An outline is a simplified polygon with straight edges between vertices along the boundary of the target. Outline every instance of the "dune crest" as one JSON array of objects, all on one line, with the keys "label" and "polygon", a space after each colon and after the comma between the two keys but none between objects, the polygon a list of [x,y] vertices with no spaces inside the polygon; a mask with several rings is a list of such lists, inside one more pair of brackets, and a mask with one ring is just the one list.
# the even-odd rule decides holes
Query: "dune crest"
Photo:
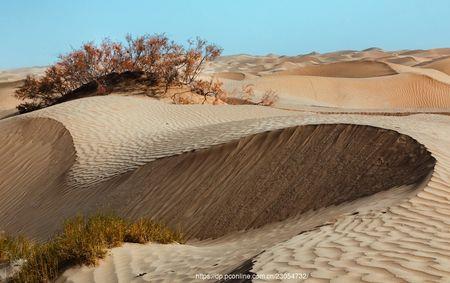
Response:
[{"label": "dune crest", "polygon": [[384,76],[397,74],[397,72],[386,63],[374,61],[363,61],[351,61],[330,63],[307,66],[300,68],[277,72],[274,74],[279,75],[293,75],[312,76],[331,77],[354,78],[360,78]]}]

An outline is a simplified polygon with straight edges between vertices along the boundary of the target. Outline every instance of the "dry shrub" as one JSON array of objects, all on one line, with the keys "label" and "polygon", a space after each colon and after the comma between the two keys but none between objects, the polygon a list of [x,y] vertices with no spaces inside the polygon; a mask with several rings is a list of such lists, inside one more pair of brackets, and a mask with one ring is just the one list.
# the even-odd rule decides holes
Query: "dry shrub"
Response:
[{"label": "dry shrub", "polygon": [[[147,85],[160,87],[163,91],[158,93],[166,94],[169,88],[174,87],[188,86],[197,90],[205,84],[197,83],[197,78],[206,63],[220,56],[222,49],[217,46],[199,38],[188,41],[187,45],[183,46],[172,41],[164,35],[147,35],[135,37],[128,34],[124,44],[105,39],[98,46],[91,42],[84,44],[81,48],[64,55],[59,56],[59,61],[47,69],[43,77],[38,78],[30,76],[26,78],[23,84],[15,93],[18,98],[27,101],[17,107],[20,112],[26,112],[49,106],[64,100],[63,98],[71,94],[84,85],[95,83],[97,94],[107,94],[112,90],[111,82],[106,79],[112,74],[121,74],[125,72],[142,73]],[[211,89],[202,92],[211,92]]]},{"label": "dry shrub", "polygon": [[183,242],[181,234],[172,231],[163,225],[148,219],[141,218],[135,221],[125,220],[113,214],[96,214],[90,217],[77,216],[66,221],[63,228],[62,232],[55,236],[45,243],[38,243],[30,241],[23,237],[10,237],[0,234],[0,263],[5,262],[11,265],[16,261],[23,260],[20,269],[7,280],[11,282],[48,282],[54,280],[67,268],[77,265],[94,265],[107,254],[107,249],[119,246],[124,242],[144,243],[151,242],[166,243]]},{"label": "dry shrub", "polygon": [[223,89],[223,84],[221,81],[210,79],[212,80],[207,81],[203,80],[197,80],[192,82],[190,86],[190,90],[194,93],[195,93],[204,97],[202,104],[204,104],[207,100],[208,96],[210,96],[214,97],[215,101],[219,100],[220,98],[225,96],[226,94],[224,90]]},{"label": "dry shrub", "polygon": [[255,93],[254,90],[254,86],[251,84],[247,84],[243,86],[242,85],[241,93],[242,93],[240,98],[247,101],[252,101],[254,98]]},{"label": "dry shrub", "polygon": [[181,105],[195,104],[196,102],[194,98],[193,99],[192,94],[189,90],[189,92],[175,93],[176,94],[172,95],[172,99],[175,104],[183,104]]},{"label": "dry shrub", "polygon": [[275,91],[271,89],[267,90],[266,90],[262,97],[261,101],[258,103],[259,105],[268,106],[272,106],[279,98]]},{"label": "dry shrub", "polygon": [[267,89],[262,96],[260,101],[255,101],[255,94],[254,85],[250,84],[247,84],[242,86],[241,90],[237,96],[233,98],[228,98],[226,103],[233,104],[248,104],[252,105],[271,106],[276,102],[279,98],[275,91],[271,89]]}]

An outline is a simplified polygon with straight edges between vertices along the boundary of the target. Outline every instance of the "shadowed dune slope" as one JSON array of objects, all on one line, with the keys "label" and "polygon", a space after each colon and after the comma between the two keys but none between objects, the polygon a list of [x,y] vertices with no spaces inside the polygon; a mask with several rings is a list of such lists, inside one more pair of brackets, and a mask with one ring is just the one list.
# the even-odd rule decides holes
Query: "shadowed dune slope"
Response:
[{"label": "shadowed dune slope", "polygon": [[[402,117],[388,116],[340,115],[305,114],[295,118],[295,124],[347,123],[369,125],[393,130],[409,136],[426,146],[436,160],[433,174],[419,185],[405,186],[388,190],[350,202],[304,213],[299,218],[295,217],[244,232],[232,233],[214,240],[189,241],[187,245],[128,245],[112,250],[110,255],[99,267],[91,268],[82,267],[71,270],[64,275],[68,282],[102,282],[136,278],[138,274],[148,273],[141,277],[143,282],[165,281],[180,282],[198,282],[194,274],[223,274],[230,273],[249,259],[255,259],[251,272],[256,274],[293,273],[304,272],[310,275],[307,282],[326,282],[330,281],[349,282],[447,282],[450,277],[449,228],[449,161],[450,124],[448,116],[423,114]],[[282,119],[284,125],[288,125],[292,117]],[[195,202],[204,202],[205,198],[197,198]],[[334,170],[329,170],[328,174],[336,174]],[[241,209],[249,209],[247,204]],[[373,147],[373,142],[366,145]],[[354,157],[361,153],[356,151]]]},{"label": "shadowed dune slope", "polygon": [[394,57],[386,58],[385,60],[392,63],[400,64],[410,66],[417,64],[418,61],[412,56],[404,56],[400,57]]},{"label": "shadowed dune slope", "polygon": [[[189,237],[205,238],[221,236],[232,231],[258,227],[275,221],[279,221],[309,210],[338,204],[394,187],[419,182],[430,173],[434,165],[434,160],[424,147],[411,138],[393,131],[373,127],[341,124],[343,125],[311,125],[288,128],[254,135],[223,145],[154,161],[144,166],[122,179],[114,207],[120,207],[126,215],[137,216],[145,214],[160,219],[174,227],[181,227]],[[139,198],[132,199],[126,195],[135,195],[136,190],[144,191]],[[128,199],[127,206],[123,205],[123,199]]]},{"label": "shadowed dune slope", "polygon": [[[0,158],[1,162],[0,171],[0,202],[1,228],[6,229],[26,219],[32,219],[37,211],[39,200],[57,198],[63,192],[53,191],[52,188],[60,187],[66,173],[75,160],[75,151],[71,136],[62,124],[54,120],[45,118],[35,118],[31,119],[13,119],[2,122],[0,130]],[[27,231],[36,229],[41,224],[33,220],[29,222],[27,227],[22,227]],[[46,211],[51,214],[52,210],[47,207]],[[20,232],[19,228],[16,232]]]},{"label": "shadowed dune slope", "polygon": [[[164,222],[175,228],[181,228],[189,238],[205,238],[221,236],[233,231],[258,227],[312,210],[352,200],[397,186],[417,183],[427,176],[434,166],[434,160],[424,147],[411,138],[393,131],[367,126],[340,124],[300,126],[251,135],[232,142],[178,155],[158,159],[129,172],[85,188],[74,188],[67,185],[65,175],[73,163],[75,154],[70,136],[60,124],[50,119],[35,118],[22,120],[12,119],[1,125],[8,134],[1,139],[2,162],[15,163],[0,170],[2,177],[0,207],[0,225],[8,232],[21,232],[42,238],[52,234],[63,219],[81,212],[93,212],[99,209],[113,209],[122,215],[130,217],[149,216]],[[26,169],[27,174],[18,174]]]},{"label": "shadowed dune slope", "polygon": [[300,68],[278,72],[275,74],[280,75],[296,75],[311,76],[334,77],[355,78],[359,78],[383,76],[396,74],[398,73],[388,65],[382,62],[368,61],[349,61],[347,62],[339,62],[317,65],[307,66]]},{"label": "shadowed dune slope", "polygon": [[220,79],[225,79],[236,80],[240,81],[245,79],[245,77],[246,77],[244,73],[236,72],[220,72],[214,74],[214,77]]}]

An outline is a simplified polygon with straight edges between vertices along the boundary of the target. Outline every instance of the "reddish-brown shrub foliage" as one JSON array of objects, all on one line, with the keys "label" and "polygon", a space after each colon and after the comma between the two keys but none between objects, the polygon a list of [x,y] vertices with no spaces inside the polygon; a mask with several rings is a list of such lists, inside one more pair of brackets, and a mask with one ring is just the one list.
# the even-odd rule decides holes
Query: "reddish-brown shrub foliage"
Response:
[{"label": "reddish-brown shrub foliage", "polygon": [[199,38],[193,40],[189,40],[186,46],[181,45],[169,40],[165,35],[145,35],[134,38],[128,34],[124,44],[106,39],[98,46],[91,42],[84,44],[81,48],[59,57],[59,61],[47,69],[42,78],[27,77],[23,85],[15,92],[18,98],[27,101],[18,106],[19,112],[26,112],[48,106],[63,100],[67,96],[82,86],[95,83],[97,94],[107,94],[111,89],[111,81],[107,79],[110,74],[120,74],[125,72],[142,73],[148,85],[164,88],[162,93],[166,93],[171,86],[187,86],[197,93],[206,96],[213,94],[218,97],[223,91],[220,84],[215,82],[207,83],[196,80],[206,63],[220,56],[222,50],[217,46]]},{"label": "reddish-brown shrub foliage", "polygon": [[225,91],[223,89],[223,83],[219,81],[214,81],[212,78],[210,81],[200,80],[196,80],[190,83],[191,91],[195,93],[204,97],[202,104],[206,102],[208,96],[212,96],[214,97],[216,101],[225,95]]}]

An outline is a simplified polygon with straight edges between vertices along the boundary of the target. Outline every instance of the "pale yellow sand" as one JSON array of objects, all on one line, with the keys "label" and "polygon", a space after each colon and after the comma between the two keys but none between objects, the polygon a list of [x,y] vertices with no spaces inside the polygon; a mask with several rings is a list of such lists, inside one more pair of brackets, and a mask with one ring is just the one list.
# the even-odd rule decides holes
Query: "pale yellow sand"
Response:
[{"label": "pale yellow sand", "polygon": [[420,64],[420,67],[434,69],[442,72],[448,74],[450,74],[450,57],[446,56],[444,58],[440,58],[433,60],[430,61],[432,62],[424,62],[424,64]]},{"label": "pale yellow sand", "polygon": [[276,75],[294,75],[311,76],[332,77],[355,78],[360,78],[384,76],[397,74],[397,72],[387,64],[382,62],[361,60],[362,61],[349,61],[314,65],[297,68],[290,68],[289,70],[277,72]]},{"label": "pale yellow sand", "polygon": [[15,90],[20,86],[23,79],[28,75],[34,75],[38,76],[43,74],[46,68],[42,67],[34,67],[32,68],[24,68],[8,70],[0,70],[0,119],[11,115],[16,113],[16,107],[20,102],[14,95]]},{"label": "pale yellow sand", "polygon": [[363,109],[405,110],[410,109],[430,109],[441,110],[450,108],[450,85],[421,74],[402,73],[397,75],[366,78],[342,78],[286,75],[282,76],[274,75],[240,81],[227,81],[225,85],[230,90],[240,90],[244,84],[253,84],[256,94],[260,95],[269,89],[275,90],[279,97],[275,106],[286,108],[290,106],[318,106],[340,108]]},{"label": "pale yellow sand", "polygon": [[[449,201],[448,191],[449,179],[447,167],[449,156],[446,150],[450,137],[449,117],[436,115],[414,115],[402,117],[303,114],[299,116],[288,112],[259,107],[230,107],[198,106],[206,109],[209,119],[202,126],[208,129],[207,125],[221,125],[210,117],[230,117],[243,121],[237,125],[221,128],[221,132],[205,131],[202,139],[212,141],[215,137],[222,141],[230,140],[230,135],[240,136],[264,130],[302,124],[339,123],[367,124],[392,129],[411,136],[427,146],[437,160],[436,167],[430,182],[416,195],[410,196],[410,191],[391,191],[370,197],[366,203],[362,198],[357,205],[353,204],[325,209],[322,216],[316,212],[304,215],[300,220],[291,220],[245,233],[232,234],[211,242],[192,243],[187,246],[166,246],[150,245],[144,248],[134,245],[127,245],[113,252],[114,256],[96,269],[71,270],[65,274],[79,283],[78,277],[97,278],[98,283],[113,280],[131,281],[130,276],[145,272],[149,273],[138,280],[153,280],[165,278],[169,281],[184,281],[200,272],[229,272],[244,260],[266,250],[257,257],[252,271],[262,274],[270,274],[276,272],[310,272],[310,278],[351,280],[358,281],[367,279],[368,270],[380,271],[371,280],[382,282],[388,280],[418,280],[426,278],[445,281],[448,275],[446,271],[450,263],[450,253],[447,249]],[[80,100],[32,114],[27,116],[62,115],[58,108],[70,107],[71,113],[64,116],[77,115],[82,119],[97,123],[106,123],[111,117],[100,118],[83,112],[89,101],[98,113],[113,111],[118,114],[127,112],[126,100],[138,100],[137,103],[150,107],[156,101],[119,97],[99,97]],[[121,124],[130,126],[130,120],[118,120],[108,128],[97,127],[95,131],[90,131],[88,126],[70,130],[73,137],[84,133],[84,140],[74,138],[75,149],[94,140],[93,134],[105,134]],[[103,150],[94,146],[86,147],[85,151],[77,151],[77,161],[87,156],[105,152],[103,166],[108,167],[108,159],[114,160],[114,148],[120,151],[128,146],[115,147],[113,140]],[[164,117],[164,112],[179,115],[199,113],[189,108],[182,110],[182,106],[160,105],[156,103],[161,110],[160,116]],[[263,127],[258,129],[253,122],[238,117],[247,117],[250,108],[254,115],[259,115]],[[47,210],[46,217],[55,217],[55,207],[45,206],[32,212]],[[160,144],[170,148],[171,140],[178,141],[173,131]],[[196,148],[200,146],[195,139],[185,139],[184,148]],[[295,236],[302,231],[310,229],[329,221],[333,224],[314,229],[310,232]],[[132,160],[133,153],[140,153],[139,148],[128,148],[128,160]],[[3,121],[3,125],[28,119],[14,118]],[[57,199],[44,190],[42,197]],[[80,202],[83,198],[72,199],[70,205]],[[348,215],[355,210],[360,211],[359,215]],[[401,197],[392,203],[385,199],[393,200],[396,196]],[[91,196],[84,192],[84,201]],[[173,111],[171,107],[180,107],[179,111]],[[175,271],[167,278],[169,269]],[[164,153],[172,155],[178,150]],[[307,226],[304,219],[310,219]],[[76,107],[77,102],[84,107]],[[200,124],[200,119],[192,125]],[[158,127],[164,128],[165,122]],[[66,121],[75,121],[74,117]],[[46,222],[39,221],[40,226]],[[120,139],[116,132],[116,139]]]},{"label": "pale yellow sand", "polygon": [[[393,130],[414,138],[428,149],[437,161],[431,176],[421,184],[402,186],[349,202],[283,218],[276,222],[250,230],[233,232],[213,240],[196,241],[192,239],[185,245],[142,245],[128,244],[116,249],[97,267],[79,267],[66,271],[59,282],[200,282],[195,273],[229,273],[247,260],[253,258],[252,272],[262,275],[290,272],[308,274],[307,282],[447,282],[450,278],[450,150],[450,116],[426,114],[399,116],[363,115],[313,113],[308,106],[334,107],[337,112],[352,109],[363,113],[375,108],[380,111],[447,111],[450,107],[448,76],[443,71],[410,66],[412,62],[426,62],[450,54],[448,49],[390,52],[372,49],[360,52],[348,51],[292,57],[262,56],[258,57],[245,55],[224,57],[209,67],[205,74],[217,72],[229,90],[252,83],[259,95],[268,88],[275,89],[280,96],[277,107],[303,110],[292,111],[256,106],[171,105],[148,98],[116,95],[79,99],[28,114],[0,120],[0,158],[4,166],[0,167],[0,227],[6,231],[44,238],[56,231],[62,220],[81,211],[89,212],[108,204],[117,207],[124,215],[139,216],[149,212],[175,224],[181,192],[162,188],[155,191],[151,173],[163,176],[165,166],[175,166],[170,160],[182,160],[175,188],[185,187],[202,179],[180,181],[184,170],[197,177],[202,174],[184,163],[204,162],[210,166],[227,161],[214,159],[220,154],[208,155],[213,146],[224,144],[220,149],[225,156],[235,140],[268,131],[272,132],[260,135],[259,143],[241,143],[240,154],[251,152],[258,154],[258,147],[244,151],[246,145],[277,146],[276,130],[300,125],[333,124],[341,123],[373,126]],[[196,227],[202,202],[218,209],[227,191],[215,192],[212,186],[206,195],[199,191],[184,222]],[[2,99],[0,105],[9,110],[15,102]],[[235,167],[235,171],[252,172],[248,162],[244,168]],[[241,213],[256,211],[244,206],[237,211]],[[166,201],[156,207],[152,199]],[[240,195],[235,193],[229,199],[238,200]],[[171,184],[168,176],[162,183]],[[332,169],[323,173],[334,174]],[[369,64],[375,68],[364,69]],[[183,156],[193,156],[183,161]],[[152,164],[162,165],[155,169]]]},{"label": "pale yellow sand", "polygon": [[21,68],[6,70],[0,70],[0,83],[7,82],[12,82],[22,80],[28,75],[34,75],[38,76],[43,74],[45,71],[46,67],[32,67],[28,68]]},{"label": "pale yellow sand", "polygon": [[[449,277],[450,252],[448,246],[450,204],[448,167],[449,155],[445,147],[450,140],[449,117],[433,115],[415,115],[403,117],[332,115],[306,115],[295,123],[349,123],[366,124],[393,129],[411,136],[425,144],[437,160],[436,168],[429,182],[418,192],[409,197],[409,193],[393,190],[348,204],[305,215],[299,219],[294,219],[248,232],[228,235],[224,238],[209,242],[192,243],[186,246],[175,245],[171,246],[150,245],[144,247],[129,245],[113,250],[111,256],[97,268],[86,268],[71,270],[65,274],[69,281],[82,282],[113,280],[127,281],[143,271],[149,274],[135,280],[148,281],[195,281],[195,273],[226,273],[239,265],[245,259],[258,255],[252,271],[258,274],[292,273],[305,272],[309,274],[309,281],[331,279],[356,282],[417,281],[428,280],[445,282]],[[329,223],[328,225],[314,229],[314,225]],[[285,117],[286,125],[295,118]],[[313,230],[296,236],[300,231]],[[348,214],[354,211],[360,211],[357,215]]]}]

